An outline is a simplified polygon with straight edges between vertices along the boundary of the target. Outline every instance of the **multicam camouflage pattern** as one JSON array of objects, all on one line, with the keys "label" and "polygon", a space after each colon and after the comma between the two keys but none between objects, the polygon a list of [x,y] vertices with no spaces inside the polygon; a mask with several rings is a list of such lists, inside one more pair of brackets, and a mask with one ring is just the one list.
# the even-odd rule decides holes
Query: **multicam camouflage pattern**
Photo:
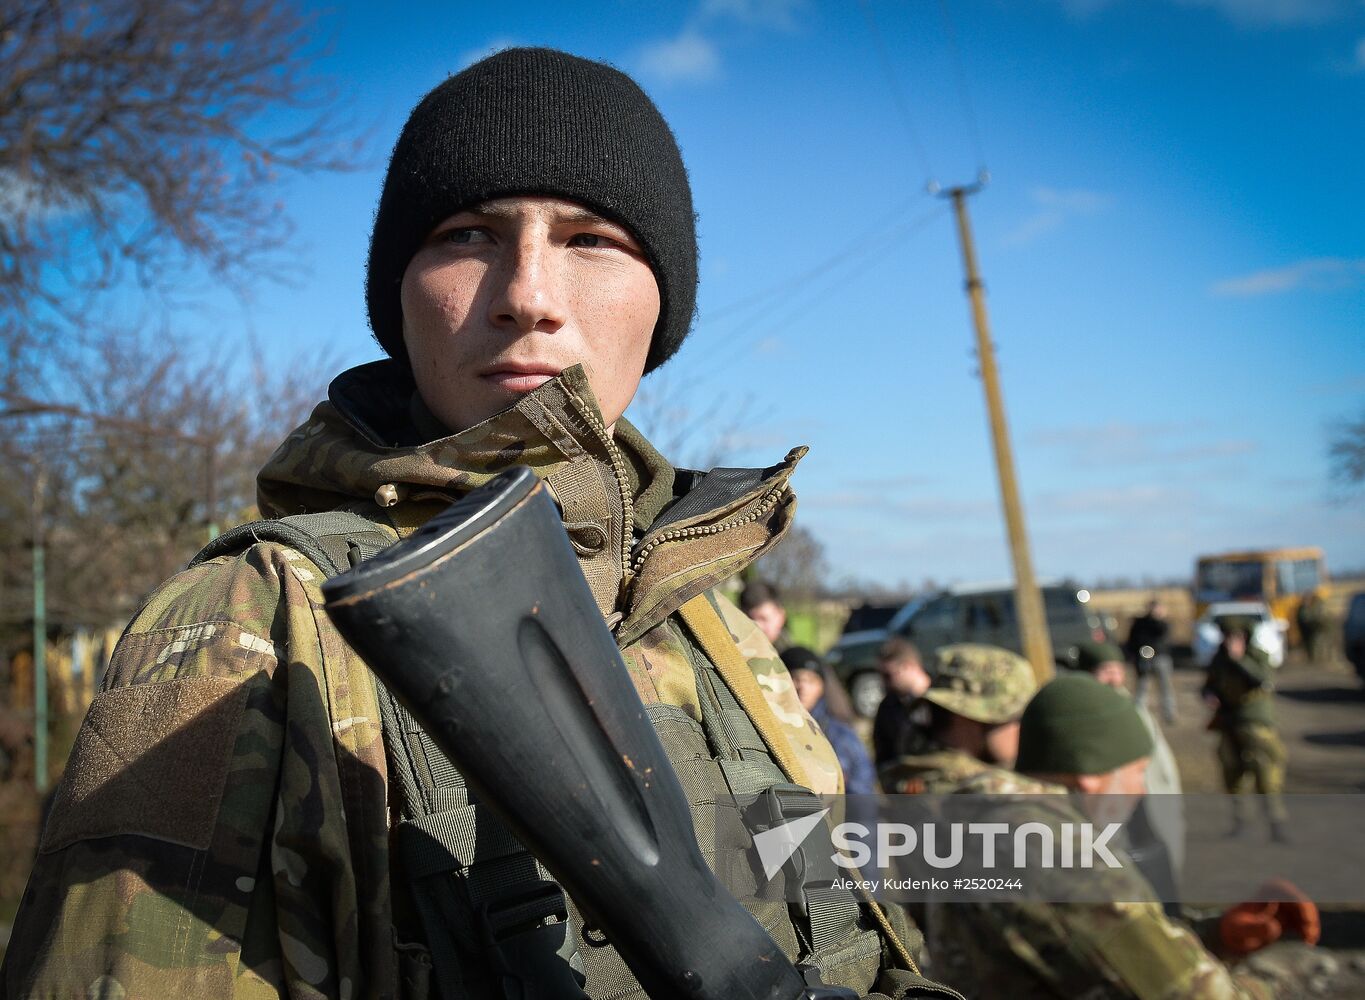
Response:
[{"label": "multicam camouflage pattern", "polygon": [[1274,821],[1287,818],[1282,798],[1287,752],[1274,724],[1273,697],[1273,669],[1260,650],[1250,649],[1236,660],[1221,648],[1211,661],[1203,691],[1214,698],[1218,706],[1210,727],[1221,732],[1217,753],[1225,789],[1231,793],[1239,793],[1248,775],[1252,780],[1255,790],[1266,797],[1266,812]]},{"label": "multicam camouflage pattern", "polygon": [[991,766],[962,750],[935,745],[924,753],[901,757],[889,762],[880,769],[878,776],[883,790],[888,793],[915,794],[949,794],[964,781],[992,768]]},{"label": "multicam camouflage pattern", "polygon": [[[1192,930],[1166,917],[1152,890],[1132,864],[1119,869],[1092,868],[1092,876],[1108,883],[1103,892],[1113,903],[1052,903],[1037,901],[935,904],[928,907],[925,932],[934,974],[969,996],[1059,1000],[1090,998],[1109,1000],[1268,1000],[1274,992],[1261,980],[1231,974],[1202,944]],[[960,783],[954,791],[973,796],[971,820],[1047,824],[1060,834],[1060,824],[1084,822],[1061,786],[1035,781],[999,768],[987,768]],[[983,814],[978,796],[996,796],[997,803]],[[1046,877],[1049,871],[1035,867],[1029,878]]]},{"label": "multicam camouflage pattern", "polygon": [[935,654],[936,663],[930,688],[922,697],[958,715],[987,724],[998,724],[1018,719],[1038,687],[1029,662],[1015,653],[996,647],[982,644],[960,643],[941,647]]},{"label": "multicam camouflage pattern", "polygon": [[1221,731],[1217,754],[1226,792],[1236,794],[1242,791],[1247,777],[1251,778],[1255,791],[1264,796],[1266,813],[1271,819],[1279,821],[1288,818],[1282,797],[1287,759],[1286,749],[1275,728],[1269,725],[1253,722],[1226,728]]},{"label": "multicam camouflage pattern", "polygon": [[[242,554],[194,566],[165,584],[138,614],[120,642],[67,769],[13,933],[0,991],[11,996],[161,997],[194,990],[203,997],[393,997],[400,995],[390,884],[388,778],[373,677],[322,612],[321,572],[297,553],[272,543],[258,543]],[[624,420],[608,440],[580,369],[571,369],[490,422],[433,442],[405,445],[380,422],[407,407],[411,389],[368,366],[352,394],[321,405],[282,445],[259,479],[261,510],[277,515],[343,506],[387,518],[400,534],[408,532],[453,498],[515,461],[566,487],[582,516],[568,528],[582,559],[609,558],[616,570],[618,596],[611,614],[631,677],[645,702],[669,701],[700,719],[693,662],[701,653],[673,614],[681,604],[738,571],[772,545],[790,523],[796,501],[786,483],[801,452],[765,472],[754,487],[651,533],[648,526],[673,496],[675,473]],[[819,792],[836,792],[842,780],[834,753],[800,703],[780,659],[744,615],[721,599],[723,617]],[[594,475],[565,475],[570,464],[592,462]]]}]

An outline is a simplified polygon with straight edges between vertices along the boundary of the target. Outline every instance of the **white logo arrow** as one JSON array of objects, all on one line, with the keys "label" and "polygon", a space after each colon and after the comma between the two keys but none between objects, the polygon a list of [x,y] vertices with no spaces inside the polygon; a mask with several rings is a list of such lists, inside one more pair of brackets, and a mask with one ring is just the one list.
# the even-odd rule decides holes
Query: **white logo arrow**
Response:
[{"label": "white logo arrow", "polygon": [[831,809],[827,808],[818,813],[792,821],[752,836],[767,879],[772,881],[814,828],[820,825]]}]

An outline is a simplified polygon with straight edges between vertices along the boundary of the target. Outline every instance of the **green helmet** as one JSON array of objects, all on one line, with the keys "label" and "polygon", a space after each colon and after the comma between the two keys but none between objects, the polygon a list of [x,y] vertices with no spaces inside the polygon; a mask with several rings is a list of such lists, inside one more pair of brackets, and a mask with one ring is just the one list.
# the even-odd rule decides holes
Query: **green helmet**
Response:
[{"label": "green helmet", "polygon": [[992,725],[1017,720],[1038,688],[1030,663],[1015,653],[990,645],[962,643],[942,647],[936,652],[932,683],[923,698],[953,713],[975,721]]}]

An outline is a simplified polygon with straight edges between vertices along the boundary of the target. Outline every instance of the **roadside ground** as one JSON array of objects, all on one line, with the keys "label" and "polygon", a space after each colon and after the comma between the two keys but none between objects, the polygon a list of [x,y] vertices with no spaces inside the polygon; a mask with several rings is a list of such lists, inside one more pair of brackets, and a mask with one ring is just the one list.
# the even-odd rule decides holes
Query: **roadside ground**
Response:
[{"label": "roadside ground", "polygon": [[[1276,716],[1288,754],[1286,793],[1359,793],[1365,790],[1365,692],[1356,676],[1342,667],[1328,669],[1292,659],[1277,675]],[[1365,996],[1365,899],[1354,907],[1336,905],[1323,911],[1323,938],[1315,949],[1298,942],[1281,942],[1251,956],[1245,964],[1258,974],[1273,981],[1281,998],[1336,998],[1354,1000]],[[1176,674],[1178,720],[1164,729],[1180,766],[1185,793],[1211,793],[1223,790],[1215,753],[1217,736],[1206,729],[1209,713],[1200,699],[1203,672],[1179,669]],[[1208,938],[1217,931],[1215,913],[1193,914],[1197,928]]]}]

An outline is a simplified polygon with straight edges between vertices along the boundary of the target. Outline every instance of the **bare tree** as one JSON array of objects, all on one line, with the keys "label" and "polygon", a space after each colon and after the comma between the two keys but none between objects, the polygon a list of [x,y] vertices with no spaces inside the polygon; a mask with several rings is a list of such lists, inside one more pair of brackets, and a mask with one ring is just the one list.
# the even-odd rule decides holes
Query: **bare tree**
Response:
[{"label": "bare tree", "polygon": [[794,524],[784,538],[755,564],[753,572],[756,577],[775,585],[786,600],[795,603],[808,603],[822,596],[825,590],[828,567],[823,545],[808,528]]},{"label": "bare tree", "polygon": [[4,336],[0,360],[12,390],[19,374],[33,375],[36,346],[51,347],[85,331],[93,297],[128,281],[163,292],[178,286],[196,265],[216,283],[237,284],[281,265],[276,251],[289,234],[287,218],[271,193],[271,182],[286,172],[342,168],[354,161],[359,145],[333,117],[334,94],[310,69],[315,19],[277,0],[93,0],[83,4],[52,0],[7,0],[0,8],[0,335]]},{"label": "bare tree", "polygon": [[1333,480],[1346,489],[1358,488],[1365,484],[1365,411],[1362,411],[1360,418],[1354,421],[1343,421],[1333,428],[1328,445],[1329,458]]},{"label": "bare tree", "polygon": [[[83,406],[28,412],[12,393],[0,398],[0,412],[8,415],[0,442],[0,461],[15,474],[0,479],[0,602],[5,643],[21,649],[27,642],[32,576],[28,554],[37,533],[46,544],[49,618],[55,631],[78,625],[111,626],[125,619],[150,590],[181,567],[206,540],[209,523],[234,524],[254,515],[255,473],[290,428],[301,421],[323,390],[322,364],[277,370],[262,387],[259,373],[241,373],[212,359],[195,362],[157,338],[109,335],[101,339],[99,360],[76,378],[74,396]],[[270,396],[270,406],[257,405],[261,392]]]},{"label": "bare tree", "polygon": [[707,389],[705,378],[680,376],[670,370],[652,375],[642,383],[626,416],[665,457],[680,467],[705,470],[735,460],[735,454],[743,447],[746,425],[753,425],[759,418],[756,396],[749,394],[735,395],[721,390]]}]

